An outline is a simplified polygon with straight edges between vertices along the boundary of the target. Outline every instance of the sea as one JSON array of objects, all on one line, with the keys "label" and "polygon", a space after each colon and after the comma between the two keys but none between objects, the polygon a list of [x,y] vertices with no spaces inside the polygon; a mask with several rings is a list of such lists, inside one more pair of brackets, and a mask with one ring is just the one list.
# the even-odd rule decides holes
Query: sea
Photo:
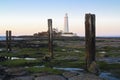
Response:
[{"label": "sea", "polygon": [[[6,40],[6,36],[0,36],[0,41],[2,41]],[[12,37],[12,40],[23,40],[23,38],[18,38],[14,37],[16,38]]]},{"label": "sea", "polygon": [[0,42],[2,40],[6,40],[6,37],[4,36],[0,36]]},{"label": "sea", "polygon": [[[118,39],[116,38],[120,39],[120,36],[97,36],[97,38],[113,38]],[[12,37],[12,40],[23,40],[23,38]],[[6,40],[6,36],[0,36],[0,41]]]}]

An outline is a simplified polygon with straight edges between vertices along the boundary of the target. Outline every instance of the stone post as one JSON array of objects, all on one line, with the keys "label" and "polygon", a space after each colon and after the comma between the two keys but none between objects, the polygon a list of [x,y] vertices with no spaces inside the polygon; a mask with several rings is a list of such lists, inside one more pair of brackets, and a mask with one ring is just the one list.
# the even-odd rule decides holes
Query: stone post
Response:
[{"label": "stone post", "polygon": [[96,73],[98,72],[98,70],[96,66],[95,57],[96,50],[95,43],[96,42],[95,39],[95,14],[86,14],[85,17],[85,40],[86,54],[86,69],[91,72]]},{"label": "stone post", "polygon": [[48,32],[49,44],[48,42],[49,49],[50,57],[53,58],[53,37],[52,24],[52,19],[48,19]]}]

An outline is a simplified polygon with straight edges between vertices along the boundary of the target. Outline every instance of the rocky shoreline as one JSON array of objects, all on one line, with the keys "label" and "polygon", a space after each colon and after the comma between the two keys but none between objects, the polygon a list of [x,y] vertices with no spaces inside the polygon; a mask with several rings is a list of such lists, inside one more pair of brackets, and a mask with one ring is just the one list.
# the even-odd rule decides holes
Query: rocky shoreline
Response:
[{"label": "rocky shoreline", "polygon": [[21,67],[17,68],[7,68],[0,66],[0,80],[103,80],[103,79],[93,74],[88,73],[84,72],[72,72],[66,71],[62,73],[64,74],[58,75],[52,74],[44,72],[45,73],[41,72],[43,73],[30,73],[26,71],[25,70],[25,69]]}]

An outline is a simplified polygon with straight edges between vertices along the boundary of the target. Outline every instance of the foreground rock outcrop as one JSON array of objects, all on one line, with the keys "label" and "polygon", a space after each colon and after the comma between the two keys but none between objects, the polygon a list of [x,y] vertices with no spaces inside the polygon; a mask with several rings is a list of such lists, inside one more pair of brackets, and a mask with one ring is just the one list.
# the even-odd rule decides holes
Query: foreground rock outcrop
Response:
[{"label": "foreground rock outcrop", "polygon": [[66,71],[62,73],[64,74],[58,75],[47,73],[42,73],[44,72],[40,73],[33,73],[33,74],[26,71],[24,70],[26,69],[19,67],[21,68],[5,68],[1,66],[0,67],[0,80],[104,80],[99,77],[93,74],[87,73],[83,71],[83,72],[78,71],[74,72]]}]

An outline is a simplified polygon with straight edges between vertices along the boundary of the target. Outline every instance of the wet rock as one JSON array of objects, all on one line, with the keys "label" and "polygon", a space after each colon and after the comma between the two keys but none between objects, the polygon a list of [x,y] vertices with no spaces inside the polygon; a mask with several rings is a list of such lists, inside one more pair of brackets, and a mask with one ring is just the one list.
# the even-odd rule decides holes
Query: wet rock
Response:
[{"label": "wet rock", "polygon": [[80,74],[80,75],[69,78],[68,80],[104,80],[95,75],[91,74]]},{"label": "wet rock", "polygon": [[6,74],[5,70],[6,68],[2,66],[0,66],[0,75],[2,75]]},{"label": "wet rock", "polygon": [[106,54],[102,57],[110,57],[108,56],[110,55]]},{"label": "wet rock", "polygon": [[74,52],[79,53],[81,51],[77,50],[74,50]]},{"label": "wet rock", "polygon": [[106,53],[102,53],[98,56],[103,57],[108,57],[110,56]]},{"label": "wet rock", "polygon": [[34,76],[22,76],[20,77],[16,77],[9,80],[34,80]]},{"label": "wet rock", "polygon": [[64,60],[71,61],[76,61],[80,58],[76,56],[68,56],[64,58]]},{"label": "wet rock", "polygon": [[67,80],[65,78],[59,75],[46,75],[48,76],[43,76],[35,78],[35,80]]},{"label": "wet rock", "polygon": [[65,78],[69,78],[75,76],[79,75],[78,74],[77,72],[64,72],[63,75]]},{"label": "wet rock", "polygon": [[105,51],[102,51],[98,53],[105,54],[107,53]]},{"label": "wet rock", "polygon": [[88,71],[95,74],[99,74],[99,71],[100,73],[98,66],[95,61],[93,61],[90,66],[88,70],[90,70]]},{"label": "wet rock", "polygon": [[5,70],[9,75],[18,76],[22,76],[27,74],[27,70],[26,72],[24,68],[9,68]]},{"label": "wet rock", "polygon": [[43,73],[37,73],[31,74],[36,77],[37,77],[49,75],[49,74],[45,72]]},{"label": "wet rock", "polygon": [[0,80],[3,80],[5,77],[5,75],[0,75]]},{"label": "wet rock", "polygon": [[8,60],[8,58],[4,56],[0,56],[0,62]]},{"label": "wet rock", "polygon": [[47,56],[44,56],[42,60],[45,62],[49,62],[51,60],[50,56],[46,55]]},{"label": "wet rock", "polygon": [[2,66],[0,66],[0,79],[3,80],[6,76],[7,73],[5,71],[6,68]]},{"label": "wet rock", "polygon": [[0,49],[0,53],[1,52],[4,50]]},{"label": "wet rock", "polygon": [[67,51],[65,50],[67,49],[62,49],[63,52]]}]

